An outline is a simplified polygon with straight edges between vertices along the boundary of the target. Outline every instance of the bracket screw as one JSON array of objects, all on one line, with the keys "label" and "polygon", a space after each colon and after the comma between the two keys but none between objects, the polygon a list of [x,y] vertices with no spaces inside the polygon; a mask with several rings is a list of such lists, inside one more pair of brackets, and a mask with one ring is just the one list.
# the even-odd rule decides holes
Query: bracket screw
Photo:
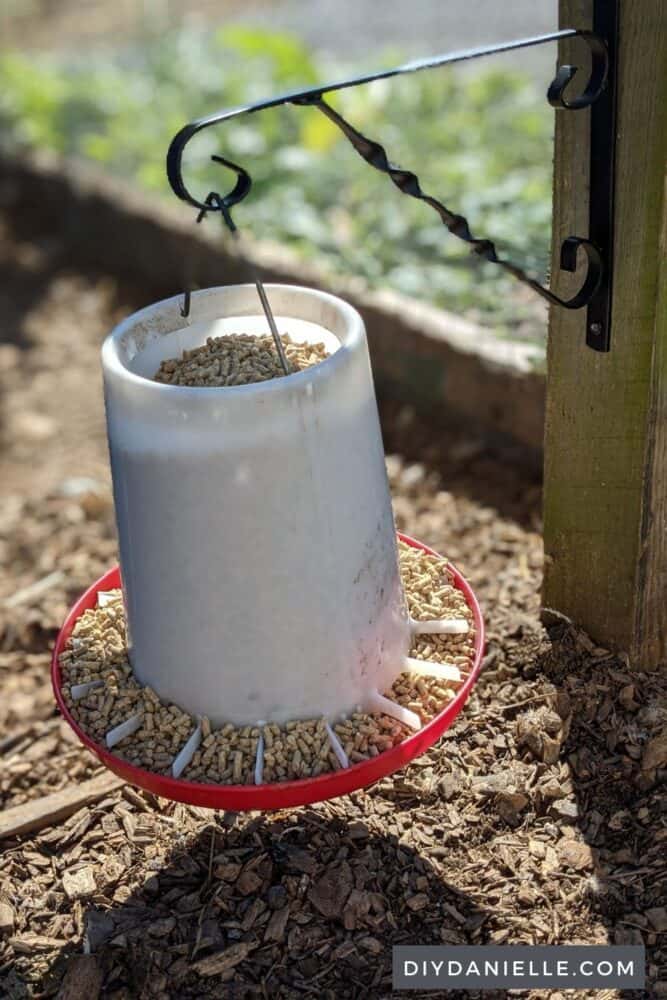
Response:
[{"label": "bracket screw", "polygon": [[595,336],[599,336],[602,332],[602,324],[598,322],[593,322],[589,328],[591,333]]}]

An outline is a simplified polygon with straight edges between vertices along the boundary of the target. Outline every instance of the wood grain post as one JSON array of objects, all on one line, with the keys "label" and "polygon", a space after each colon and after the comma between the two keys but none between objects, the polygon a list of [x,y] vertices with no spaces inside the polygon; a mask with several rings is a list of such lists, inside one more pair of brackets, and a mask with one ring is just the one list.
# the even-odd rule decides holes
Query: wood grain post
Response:
[{"label": "wood grain post", "polygon": [[[550,316],[545,441],[545,563],[544,604],[571,617],[602,644],[626,650],[638,667],[667,662],[667,202],[665,187],[665,161],[667,146],[667,12],[663,0],[620,0],[613,307],[610,354],[602,354],[585,347],[586,309],[574,313],[554,308]],[[570,234],[587,236],[588,208],[589,111],[557,111],[554,195],[554,275],[562,240]],[[592,0],[560,0],[560,27],[591,27]],[[575,40],[562,43],[561,62],[581,63],[581,49]],[[560,274],[555,289],[566,294],[571,284]]]}]

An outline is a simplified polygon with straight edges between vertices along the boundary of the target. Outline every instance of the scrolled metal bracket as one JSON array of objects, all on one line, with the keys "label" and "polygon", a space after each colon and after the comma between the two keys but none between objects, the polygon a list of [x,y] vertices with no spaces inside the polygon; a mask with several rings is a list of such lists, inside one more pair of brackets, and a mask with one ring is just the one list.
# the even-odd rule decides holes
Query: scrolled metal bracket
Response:
[{"label": "scrolled metal bracket", "polygon": [[[190,140],[202,130],[243,115],[283,105],[314,106],[341,130],[358,154],[374,168],[387,175],[402,193],[422,201],[435,210],[450,233],[471,245],[473,254],[504,269],[553,305],[571,310],[588,307],[587,344],[597,351],[609,351],[613,228],[613,168],[615,109],[616,0],[595,0],[596,22],[593,31],[569,29],[491,46],[474,48],[407,63],[399,67],[306,90],[292,92],[257,103],[217,113],[189,123],[172,139],[167,156],[167,174],[175,195],[199,209],[198,220],[209,212],[221,211],[229,227],[231,209],[250,193],[251,176],[242,166],[218,155],[211,158],[236,173],[236,185],[224,196],[211,191],[203,202],[192,196],[182,177],[183,154]],[[415,173],[392,164],[383,146],[362,133],[323,100],[325,94],[396,76],[494,54],[575,37],[581,38],[590,49],[591,69],[581,94],[568,98],[571,83],[578,74],[577,66],[562,65],[547,92],[550,105],[569,111],[591,108],[590,204],[588,237],[570,236],[561,245],[560,268],[573,274],[583,262],[585,269],[579,290],[569,298],[561,298],[518,266],[500,256],[492,240],[473,235],[465,217],[448,209],[443,202],[424,192]]]}]

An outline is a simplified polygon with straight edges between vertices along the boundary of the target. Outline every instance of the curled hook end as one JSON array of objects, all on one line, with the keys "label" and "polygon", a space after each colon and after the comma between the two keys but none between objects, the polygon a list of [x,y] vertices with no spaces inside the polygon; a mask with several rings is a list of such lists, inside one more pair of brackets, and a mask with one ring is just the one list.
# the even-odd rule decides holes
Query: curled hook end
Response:
[{"label": "curled hook end", "polygon": [[586,261],[586,274],[580,290],[569,300],[558,300],[560,304],[569,309],[577,309],[587,305],[591,302],[601,284],[604,273],[604,264],[601,253],[596,246],[588,240],[581,237],[571,236],[565,239],[561,247],[560,258],[560,268],[571,273],[577,271],[578,256],[580,249],[584,253]]},{"label": "curled hook end", "polygon": [[570,82],[576,75],[578,71],[578,67],[567,64],[559,68],[547,91],[547,99],[549,104],[555,108],[567,108],[567,103],[564,94],[565,90]]},{"label": "curled hook end", "polygon": [[194,197],[185,185],[182,174],[182,165],[183,155],[187,145],[196,134],[212,122],[203,118],[186,126],[173,138],[168,150],[166,160],[167,175],[173,191],[180,199],[189,203],[198,209],[201,217],[209,211],[222,211],[222,205],[228,209],[244,199],[250,191],[252,183],[250,174],[241,166],[219,155],[211,155],[212,160],[233,171],[236,175],[236,183],[232,190],[224,197],[212,191],[204,202]]},{"label": "curled hook end", "polygon": [[582,31],[577,34],[585,41],[591,51],[591,67],[590,74],[583,92],[578,96],[571,99],[567,97],[567,91],[571,82],[579,72],[579,67],[567,64],[560,67],[557,72],[547,91],[547,100],[551,106],[558,109],[573,110],[580,110],[590,106],[599,98],[606,85],[609,66],[609,56],[607,47],[603,39],[592,32]]}]

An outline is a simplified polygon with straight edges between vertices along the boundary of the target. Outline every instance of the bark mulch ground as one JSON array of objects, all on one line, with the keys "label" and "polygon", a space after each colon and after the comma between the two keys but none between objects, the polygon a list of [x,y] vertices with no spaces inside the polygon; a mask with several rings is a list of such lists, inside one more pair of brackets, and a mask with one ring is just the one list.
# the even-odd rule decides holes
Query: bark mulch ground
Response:
[{"label": "bark mulch ground", "polygon": [[[265,815],[222,814],[172,803],[114,783],[87,805],[0,844],[0,994],[9,998],[262,997],[382,998],[391,996],[391,945],[399,943],[645,943],[651,984],[644,995],[667,996],[667,831],[664,782],[667,766],[667,704],[664,675],[643,672],[552,615],[547,633],[539,621],[541,550],[538,483],[470,435],[427,427],[406,407],[386,406],[383,418],[398,527],[446,553],[470,579],[483,604],[489,631],[483,678],[457,723],[434,748],[407,769],[361,793],[317,806]],[[49,650],[71,600],[117,559],[103,430],[98,344],[113,320],[150,298],[109,278],[67,270],[57,240],[23,244],[4,235],[0,257],[9,281],[0,293],[1,480],[4,486],[0,509],[0,792],[4,809],[44,797],[60,789],[68,793],[102,772],[54,711],[48,676]],[[527,996],[561,996],[553,991],[525,992]]]}]

